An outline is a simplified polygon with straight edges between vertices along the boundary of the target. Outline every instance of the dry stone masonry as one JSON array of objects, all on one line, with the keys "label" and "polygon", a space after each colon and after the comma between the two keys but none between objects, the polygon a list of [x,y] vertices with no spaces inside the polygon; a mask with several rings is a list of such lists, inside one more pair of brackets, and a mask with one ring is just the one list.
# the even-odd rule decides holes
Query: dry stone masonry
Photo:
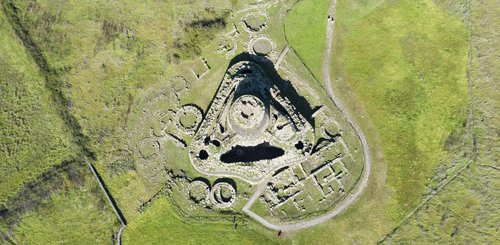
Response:
[{"label": "dry stone masonry", "polygon": [[[347,203],[350,197],[359,186],[364,173],[364,156],[360,150],[362,146],[360,139],[344,115],[332,104],[327,106],[320,92],[297,75],[295,68],[287,64],[286,56],[290,48],[272,40],[265,30],[270,19],[265,8],[278,3],[275,1],[263,1],[263,3],[237,14],[232,30],[220,39],[220,44],[216,52],[234,61],[225,73],[214,97],[205,111],[194,104],[180,104],[181,98],[189,90],[187,81],[181,77],[172,77],[169,87],[147,102],[136,126],[129,136],[130,151],[134,153],[137,171],[148,181],[145,185],[161,185],[182,217],[215,217],[219,215],[249,215],[268,228],[279,230],[284,227],[301,227],[306,223],[325,218]],[[202,81],[210,69],[206,59],[201,59],[192,69],[197,82]],[[235,53],[246,49],[248,59],[235,57]],[[238,40],[246,36],[243,47],[238,47]]]},{"label": "dry stone masonry", "polygon": [[279,90],[260,66],[254,63],[245,61],[233,65],[227,72],[200,128],[190,146],[190,157],[194,167],[201,173],[214,176],[221,175],[237,177],[252,184],[259,182],[262,178],[277,169],[294,162],[298,162],[308,156],[314,142],[313,127],[296,109],[288,99],[280,94]]},{"label": "dry stone masonry", "polygon": [[[251,61],[241,61],[231,66],[226,73],[204,119],[189,146],[189,154],[193,167],[203,175],[240,179],[252,185],[263,185],[267,186],[258,199],[260,206],[266,207],[269,211],[259,215],[271,222],[282,224],[294,223],[313,217],[319,216],[332,209],[347,196],[349,191],[354,188],[362,171],[360,159],[353,157],[343,135],[340,125],[332,110],[325,106],[317,109],[310,118],[306,118],[284,94],[260,65]],[[234,188],[226,182],[212,186],[209,198],[214,207],[223,208],[231,206],[238,197]]]}]

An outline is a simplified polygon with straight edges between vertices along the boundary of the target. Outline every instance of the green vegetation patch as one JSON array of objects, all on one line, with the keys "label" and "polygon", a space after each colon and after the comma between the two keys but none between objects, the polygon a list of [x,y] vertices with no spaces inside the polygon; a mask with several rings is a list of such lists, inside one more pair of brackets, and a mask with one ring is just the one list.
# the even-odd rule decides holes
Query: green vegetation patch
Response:
[{"label": "green vegetation patch", "polygon": [[108,203],[99,202],[86,188],[92,188],[90,184],[81,190],[77,190],[71,189],[64,193],[54,195],[38,210],[25,216],[20,224],[14,231],[16,239],[22,243],[31,244],[40,243],[44,244],[57,243],[87,244],[92,243],[109,243],[116,231],[116,218],[111,210],[102,206]]},{"label": "green vegetation patch", "polygon": [[265,26],[266,22],[267,19],[265,15],[257,14],[255,15],[251,15],[245,18],[244,21],[246,27],[253,31],[258,31],[262,29]]},{"label": "green vegetation patch", "polygon": [[201,55],[203,47],[209,44],[211,40],[213,40],[218,32],[225,29],[226,25],[226,19],[228,12],[224,12],[222,15],[218,15],[218,14],[212,11],[203,12],[203,15],[197,17],[192,21],[187,24],[183,31],[183,36],[179,39],[175,41],[174,46],[178,52],[174,53],[174,58],[189,58]]},{"label": "green vegetation patch", "polygon": [[[474,243],[489,244],[498,243],[498,238],[500,234],[497,228],[500,205],[495,200],[495,193],[491,190],[500,188],[500,182],[496,180],[500,179],[500,173],[497,171],[493,171],[487,166],[473,164],[470,169],[466,169],[456,178],[441,192],[412,216],[407,223],[397,230],[398,231],[383,242],[387,244],[404,244],[413,241],[420,241],[427,244],[437,243],[460,244]],[[477,220],[481,220],[478,224]]]},{"label": "green vegetation patch", "polygon": [[397,200],[399,204],[399,215],[414,208],[419,200],[427,181],[431,176],[444,152],[444,144],[451,133],[464,118],[467,101],[467,81],[466,76],[467,54],[467,37],[466,26],[456,17],[447,14],[434,5],[432,1],[387,1],[359,23],[347,40],[345,54],[347,78],[366,109],[369,117],[374,123],[380,135],[385,158],[388,165],[388,184],[396,189]]},{"label": "green vegetation patch", "polygon": [[[452,164],[470,159],[466,168],[425,205],[414,214],[409,220],[388,236],[384,242],[395,244],[408,243],[412,241],[421,241],[425,243],[441,243],[464,244],[470,243],[493,244],[498,243],[500,235],[498,228],[500,205],[497,191],[500,187],[500,173],[498,167],[499,156],[497,135],[500,118],[494,108],[498,106],[499,94],[498,90],[492,89],[498,81],[494,79],[500,77],[500,66],[496,60],[500,52],[498,37],[494,30],[498,29],[500,24],[499,17],[497,13],[496,2],[487,0],[468,2],[464,5],[451,0],[439,0],[440,5],[446,7],[469,22],[470,40],[471,47],[469,64],[470,102],[472,112],[460,134],[470,138],[468,148],[452,146],[453,153],[459,156],[458,161],[453,158]],[[459,136],[450,139],[458,141]]]},{"label": "green vegetation patch", "polygon": [[13,196],[24,183],[35,178],[55,164],[74,158],[78,148],[72,143],[71,134],[58,114],[51,97],[51,93],[45,88],[45,80],[15,34],[3,12],[0,11],[0,48],[0,187],[0,203],[4,203],[8,198]]},{"label": "green vegetation patch", "polygon": [[106,1],[70,1],[59,3],[44,0],[36,1],[12,0],[13,5],[5,5],[20,18],[20,23],[28,32],[47,60],[49,68],[57,71],[57,79],[61,80],[64,87],[54,88],[63,91],[65,96],[71,101],[72,113],[82,126],[82,133],[92,139],[92,149],[96,154],[103,153],[108,157],[110,152],[123,150],[124,141],[123,130],[127,123],[130,110],[135,97],[143,88],[169,79],[168,66],[200,54],[201,48],[213,39],[213,35],[224,30],[227,11],[231,6],[230,1],[216,1],[209,3],[182,1],[147,1],[143,2],[131,1],[112,2]]},{"label": "green vegetation patch", "polygon": [[56,243],[71,244],[84,244],[95,243],[102,244],[109,243],[118,230],[119,224],[115,214],[104,197],[102,191],[87,165],[81,162],[70,162],[54,167],[39,179],[27,185],[11,200],[6,205],[7,210],[0,210],[0,242],[10,241],[15,244],[52,244]]},{"label": "green vegetation patch", "polygon": [[[293,239],[301,243],[319,243],[326,240],[333,240],[340,244],[361,243],[372,243],[378,240],[398,223],[403,214],[413,208],[424,192],[424,186],[439,163],[448,136],[463,119],[467,100],[466,83],[467,36],[465,26],[457,17],[451,16],[433,5],[431,1],[415,3],[401,1],[362,0],[364,1],[337,1],[335,21],[334,46],[331,69],[334,90],[344,105],[364,131],[370,146],[373,170],[370,177],[370,183],[359,200],[344,213],[328,222],[292,235]],[[406,83],[399,77],[407,76],[415,80],[416,69],[409,65],[409,46],[403,47],[400,41],[409,32],[428,37],[431,41],[427,48],[439,47],[440,52],[425,50],[417,55],[425,54],[428,60],[420,58],[420,68],[424,61],[437,63],[441,66],[425,76],[425,94],[415,93],[424,97],[431,97],[434,86],[442,97],[452,96],[446,99],[441,98],[445,103],[437,103],[437,99],[420,101],[408,110],[398,103],[387,103],[378,96],[376,101],[371,95],[384,94],[388,91],[403,91]],[[415,138],[407,138],[406,132],[418,132],[419,138],[426,137],[434,144],[430,146],[431,153],[418,150],[419,154],[427,156],[429,160],[416,159],[408,165],[404,160],[387,159],[386,155],[393,155],[395,150],[399,150],[399,156],[410,154],[415,147]],[[400,111],[402,115],[419,115],[419,123],[405,124],[405,120],[394,122],[387,120],[393,111]],[[404,189],[393,191],[395,186],[412,178],[405,174],[412,173],[419,176],[419,185],[413,187],[410,183],[402,185]],[[437,123],[437,128],[431,128],[427,135],[423,135],[423,118],[427,115],[431,115],[429,123]],[[380,77],[391,78],[396,73],[404,75],[396,76],[391,84],[381,86],[387,82]],[[403,166],[413,167],[418,164],[423,165],[417,169],[402,171]],[[387,63],[393,65],[391,69],[380,70],[381,65]],[[289,42],[292,33],[286,25]],[[400,127],[406,130],[391,133]],[[365,69],[377,72],[370,75]],[[385,132],[385,137],[380,137],[381,131]],[[364,74],[363,80],[359,80],[360,74]],[[317,38],[316,42],[325,42],[321,39]],[[428,70],[419,69],[425,74]],[[390,86],[396,83],[402,83],[397,86]],[[392,56],[393,49],[398,51]],[[419,100],[409,97],[410,101]],[[443,32],[441,28],[450,28]],[[418,173],[422,169],[426,172]],[[379,46],[385,47],[379,50]]]},{"label": "green vegetation patch", "polygon": [[297,53],[301,59],[311,71],[318,80],[321,76],[321,69],[323,58],[323,53],[325,49],[325,37],[328,12],[330,5],[330,0],[303,0],[298,2],[288,14],[285,21],[285,31],[288,42]]},{"label": "green vegetation patch", "polygon": [[187,112],[186,114],[181,115],[181,117],[179,118],[181,125],[187,128],[192,128],[196,126],[197,120],[197,116],[195,113],[191,112]]},{"label": "green vegetation patch", "polygon": [[[145,89],[154,84],[165,84],[177,71],[190,78],[191,72],[185,72],[176,65],[198,55],[202,47],[215,40],[214,35],[224,32],[228,10],[237,2],[223,0],[211,1],[126,1],[115,2],[105,1],[74,1],[56,2],[44,0],[7,0],[2,7],[19,19],[18,25],[25,29],[33,41],[39,48],[39,56],[43,55],[48,63],[47,67],[54,80],[60,81],[53,90],[61,93],[67,99],[71,108],[69,112],[81,126],[79,132],[90,139],[88,150],[100,160],[94,164],[120,205],[130,204],[129,199],[137,197],[146,200],[158,190],[142,188],[142,176],[138,176],[134,169],[134,160],[127,150],[128,126],[134,116],[133,104]],[[207,94],[203,83],[199,93]],[[122,188],[130,185],[130,189]]]},{"label": "green vegetation patch", "polygon": [[154,203],[146,209],[142,216],[129,223],[123,234],[123,242],[126,244],[152,244],[160,242],[171,244],[234,244],[272,244],[273,242],[266,237],[242,225],[235,225],[229,222],[223,223],[207,222],[191,220],[188,222],[184,221],[178,216],[165,196],[157,199]]}]

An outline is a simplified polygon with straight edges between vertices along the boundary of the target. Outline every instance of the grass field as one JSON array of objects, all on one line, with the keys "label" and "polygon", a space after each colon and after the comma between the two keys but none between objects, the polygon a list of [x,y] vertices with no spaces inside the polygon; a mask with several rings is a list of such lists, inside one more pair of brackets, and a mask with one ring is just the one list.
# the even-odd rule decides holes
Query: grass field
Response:
[{"label": "grass field", "polygon": [[106,153],[123,150],[124,138],[121,133],[127,122],[127,113],[137,93],[151,85],[169,79],[165,71],[168,66],[178,63],[181,59],[192,58],[200,54],[199,48],[207,42],[198,40],[210,40],[216,32],[224,28],[223,24],[211,26],[206,32],[199,33],[199,22],[205,20],[217,20],[226,14],[223,10],[230,7],[231,3],[224,1],[217,3],[199,3],[189,7],[187,3],[159,2],[151,1],[138,3],[134,1],[115,2],[103,1],[69,1],[64,4],[56,4],[51,1],[14,1],[14,4],[19,9],[21,23],[29,32],[35,42],[40,44],[40,48],[51,69],[58,71],[58,76],[63,82],[62,92],[72,101],[72,113],[82,125],[84,134],[90,136],[92,150],[97,153]]},{"label": "grass field", "polygon": [[499,171],[492,171],[492,168],[481,164],[477,164],[473,163],[470,167],[466,169],[448,185],[434,198],[424,206],[393,234],[383,242],[390,244],[396,244],[407,243],[413,241],[419,241],[427,244],[438,243],[461,244],[471,243],[490,244],[499,243],[499,232],[497,228],[498,220],[496,216],[500,210],[500,205],[495,200],[495,193],[490,190],[500,188],[500,184],[498,180],[500,177]]},{"label": "grass field", "polygon": [[[119,226],[117,218],[103,195],[101,190],[86,164],[79,162],[70,162],[52,169],[40,179],[33,181],[8,202],[9,210],[2,214],[0,221],[0,243],[9,241],[15,244],[72,244],[109,243],[113,238]],[[6,241],[4,236],[9,236]]]},{"label": "grass field", "polygon": [[328,15],[328,11],[330,6],[330,0],[301,0],[296,3],[287,15],[284,28],[285,28],[285,34],[290,45],[297,53],[313,74],[317,80],[321,80],[321,70],[323,57],[322,55],[325,48],[325,41],[326,23]]},{"label": "grass field", "polygon": [[[450,15],[430,1],[373,1],[338,1],[337,6],[333,59],[331,68],[336,92],[367,134],[374,160],[371,183],[361,200],[342,215],[331,222],[297,234],[294,238],[302,243],[318,241],[316,238],[348,243],[357,242],[364,243],[377,241],[408,212],[414,209],[426,190],[426,185],[442,159],[446,154],[444,146],[451,133],[464,121],[467,105],[467,83],[466,76],[467,54],[467,36],[466,27],[459,17]],[[314,67],[318,65],[304,59],[306,65]],[[290,33],[287,29],[289,41],[295,49]],[[321,50],[313,54],[322,57]],[[315,13],[314,8],[310,8],[311,13]]]},{"label": "grass field", "polygon": [[449,15],[431,1],[387,1],[359,23],[346,40],[345,55],[346,78],[366,109],[368,118],[373,121],[380,135],[385,158],[388,166],[388,175],[387,184],[396,190],[396,197],[400,214],[407,212],[415,207],[424,191],[427,180],[432,176],[444,152],[444,145],[453,130],[464,121],[467,105],[467,33],[465,24],[457,17]]},{"label": "grass field", "polygon": [[434,198],[391,235],[387,239],[387,243],[404,243],[417,240],[426,243],[433,243],[440,242],[460,244],[471,243],[494,244],[499,242],[498,219],[500,207],[496,199],[495,190],[500,188],[498,165],[498,139],[494,136],[500,122],[499,116],[494,113],[498,109],[499,91],[492,88],[500,76],[499,64],[494,62],[499,53],[498,36],[495,32],[499,27],[500,21],[495,11],[496,7],[496,1],[485,1],[467,2],[466,6],[454,1],[444,0],[439,2],[440,6],[445,6],[455,15],[464,17],[468,20],[470,45],[471,49],[469,64],[469,100],[471,113],[465,134],[470,134],[470,150],[466,151],[467,155],[455,150],[454,154],[459,154],[463,158],[472,157],[470,165],[454,179]]},{"label": "grass field", "polygon": [[[81,125],[79,132],[91,140],[87,146],[90,153],[99,157],[95,164],[111,190],[117,197],[118,204],[123,204],[128,214],[134,214],[138,206],[129,199],[145,201],[158,190],[148,188],[144,180],[133,171],[133,160],[127,152],[127,144],[129,117],[133,117],[133,105],[144,92],[153,85],[167,82],[174,73],[190,74],[190,69],[180,68],[178,64],[198,57],[204,46],[218,34],[226,29],[225,22],[229,9],[238,2],[221,0],[208,2],[172,1],[159,2],[149,1],[138,3],[134,1],[111,2],[107,1],[68,1],[62,4],[44,0],[35,1],[13,0],[3,7],[19,16],[19,25],[28,31],[30,36],[39,46],[41,55],[46,59],[49,72],[54,75],[50,79],[60,81],[60,86],[53,89],[61,92],[70,103],[67,110]],[[211,94],[201,92],[208,102]]]},{"label": "grass field", "polygon": [[78,148],[74,145],[70,132],[61,119],[51,97],[51,93],[45,87],[45,81],[32,59],[27,53],[19,39],[17,38],[4,13],[0,11],[0,44],[0,94],[0,204],[4,203],[18,191],[24,183],[34,179],[52,166],[59,164],[63,161],[75,158],[78,153]]},{"label": "grass field", "polygon": [[234,224],[230,223],[210,223],[195,221],[185,222],[178,216],[165,197],[158,199],[149,207],[145,211],[142,216],[127,227],[124,232],[123,241],[126,244],[154,244],[160,242],[169,244],[173,243],[180,244],[272,244],[276,242],[244,226],[240,225],[235,228]]},{"label": "grass field", "polygon": [[58,243],[85,244],[94,243],[108,243],[116,233],[117,229],[116,222],[116,217],[111,209],[104,200],[100,200],[92,194],[92,191],[101,194],[93,177],[89,175],[89,183],[81,189],[69,189],[62,193],[55,194],[38,209],[34,212],[27,214],[19,225],[14,231],[15,239],[21,243],[26,244],[32,244],[39,243],[43,244]]},{"label": "grass field", "polygon": [[57,170],[68,164],[73,166],[77,164],[71,160],[82,157],[81,149],[77,146],[69,128],[61,117],[60,105],[55,100],[44,75],[15,32],[3,9],[0,13],[0,67],[0,237],[0,244],[9,241],[19,244],[49,244],[57,242],[80,244],[87,244],[91,241],[110,241],[117,228],[115,215],[103,198],[102,193],[86,165],[72,169],[71,176],[66,172]]}]

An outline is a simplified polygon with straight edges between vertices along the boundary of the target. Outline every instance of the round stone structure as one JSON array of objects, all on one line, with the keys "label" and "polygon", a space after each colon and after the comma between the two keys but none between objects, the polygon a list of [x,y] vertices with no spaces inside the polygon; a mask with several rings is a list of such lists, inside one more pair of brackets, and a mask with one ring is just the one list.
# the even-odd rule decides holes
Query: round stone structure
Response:
[{"label": "round stone structure", "polygon": [[179,129],[184,131],[189,134],[193,134],[195,133],[197,128],[200,124],[203,119],[203,112],[197,106],[190,104],[186,104],[188,105],[184,105],[177,111],[176,115],[177,119],[177,126]]},{"label": "round stone structure", "polygon": [[236,199],[236,191],[234,187],[230,184],[226,182],[219,182],[214,185],[211,190],[210,199],[214,206],[218,208],[226,208],[230,207],[235,203]]},{"label": "round stone structure", "polygon": [[153,138],[146,138],[138,142],[137,147],[138,150],[142,157],[147,159],[148,158],[153,157],[153,156],[158,154],[160,150],[160,145],[158,141]]},{"label": "round stone structure", "polygon": [[209,196],[210,190],[209,186],[204,182],[199,180],[195,180],[190,183],[189,192],[189,196],[194,202],[199,203],[205,201],[207,201]]},{"label": "round stone structure", "polygon": [[233,102],[230,109],[230,114],[228,118],[233,130],[242,135],[250,136],[255,135],[259,135],[261,131],[265,129],[269,121],[268,110],[265,105],[258,97],[251,95],[242,95]]},{"label": "round stone structure", "polygon": [[269,39],[265,38],[258,38],[253,44],[253,49],[256,54],[261,56],[265,56],[272,52],[273,51],[273,47],[271,42]]}]

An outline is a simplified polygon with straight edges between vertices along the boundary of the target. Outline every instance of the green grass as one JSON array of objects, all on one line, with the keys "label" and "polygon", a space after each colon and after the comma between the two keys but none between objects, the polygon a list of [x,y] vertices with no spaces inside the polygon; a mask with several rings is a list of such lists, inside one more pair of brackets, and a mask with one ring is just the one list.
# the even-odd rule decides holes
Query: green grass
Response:
[{"label": "green grass", "polygon": [[124,244],[155,244],[159,242],[170,244],[245,244],[270,244],[274,243],[266,237],[240,224],[235,230],[234,225],[230,223],[208,223],[196,221],[191,221],[188,223],[180,219],[164,196],[155,201],[152,205],[147,208],[141,217],[128,224],[123,234],[123,240]]},{"label": "green grass", "polygon": [[22,243],[31,244],[40,243],[44,244],[56,243],[86,244],[93,243],[108,243],[116,231],[114,224],[116,218],[111,210],[96,212],[96,209],[102,209],[102,207],[96,207],[96,200],[87,194],[85,190],[82,192],[72,190],[67,193],[52,196],[50,201],[42,208],[24,217],[20,225],[15,231],[17,240]]},{"label": "green grass", "polygon": [[[55,70],[54,77],[61,80],[63,86],[54,89],[62,92],[71,102],[71,113],[82,126],[81,133],[91,139],[89,148],[97,157],[96,167],[101,173],[109,188],[115,195],[119,204],[127,205],[149,199],[153,193],[159,191],[145,185],[142,175],[135,172],[133,159],[127,152],[127,141],[130,121],[136,116],[134,105],[151,85],[165,84],[173,75],[184,75],[190,82],[194,80],[187,68],[179,65],[200,54],[205,46],[225,29],[223,22],[227,18],[227,13],[234,4],[245,4],[223,0],[206,2],[178,1],[148,1],[139,3],[132,1],[113,2],[105,1],[68,1],[61,3],[43,0],[35,1],[13,0],[5,2],[12,2],[17,9],[16,14],[46,59],[50,69]],[[211,97],[206,91],[206,84],[199,83],[193,97],[208,102]],[[212,48],[208,57],[211,63],[215,55],[225,62],[224,57],[213,53]],[[135,214],[138,205],[126,209],[127,214]],[[203,32],[204,19],[209,22],[210,31]],[[216,79],[211,79],[209,74],[210,81],[219,81],[224,72],[221,68]],[[191,103],[199,103],[195,99]]]},{"label": "green grass", "polygon": [[[390,244],[403,244],[412,241],[418,241],[424,244],[433,244],[437,243],[458,244],[478,243],[483,244],[493,244],[498,243],[498,238],[500,234],[497,228],[498,218],[498,213],[500,210],[500,205],[495,200],[495,192],[490,190],[500,188],[500,175],[498,171],[491,171],[491,168],[478,165],[472,164],[471,168],[465,170],[434,198],[414,215],[394,234],[383,242]],[[475,222],[480,219],[482,222]]]},{"label": "green grass", "polygon": [[[370,183],[360,200],[344,213],[330,222],[296,234],[291,238],[301,243],[314,243],[325,239],[334,240],[341,244],[350,243],[370,243],[376,241],[396,225],[403,215],[413,209],[425,191],[425,187],[445,153],[444,146],[449,135],[464,119],[467,102],[466,66],[467,52],[467,38],[466,27],[458,17],[449,15],[429,1],[373,1],[337,1],[334,47],[331,69],[334,89],[354,118],[361,126],[368,139],[373,159]],[[320,66],[303,58],[308,67]],[[287,36],[292,44],[291,32],[287,28]],[[317,56],[321,56],[321,51],[310,49]],[[326,18],[321,23],[326,26]],[[324,41],[318,38],[318,43]]]},{"label": "green grass", "polygon": [[[92,139],[91,149],[96,153],[108,156],[110,152],[124,151],[125,139],[123,131],[127,124],[128,114],[136,96],[141,93],[143,88],[166,81],[173,75],[169,68],[175,64],[200,53],[200,49],[208,43],[204,40],[212,40],[214,35],[224,30],[224,25],[216,21],[207,33],[199,33],[204,21],[224,19],[232,5],[229,1],[220,1],[208,3],[192,3],[188,1],[168,1],[164,2],[150,1],[138,3],[134,1],[111,2],[107,1],[68,1],[63,4],[43,0],[34,2],[18,0],[13,0],[22,23],[29,32],[35,42],[39,45],[51,68],[58,71],[59,78],[64,81],[64,88],[60,88],[72,103],[72,113],[83,127],[82,132]],[[129,159],[119,159],[125,161]]]},{"label": "green grass", "polygon": [[179,118],[181,125],[188,128],[195,127],[196,125],[197,120],[197,116],[195,113],[189,112],[184,115],[180,115],[182,116]]},{"label": "green grass", "polygon": [[[51,191],[54,193],[44,199],[40,200],[40,204],[36,208],[24,213],[17,213],[18,220],[14,226],[10,229],[11,239],[15,241],[19,244],[71,244],[108,243],[116,233],[118,228],[118,222],[116,216],[107,202],[104,198],[98,185],[87,166],[83,165],[79,171],[83,171],[77,174],[73,173],[66,175],[60,173],[52,178],[59,179],[52,182],[55,186],[43,186],[52,190],[48,190],[39,189],[40,192]],[[75,178],[76,175],[81,175],[81,177]],[[29,200],[27,206],[31,205]]]},{"label": "green grass", "polygon": [[429,1],[388,1],[363,20],[346,40],[345,54],[347,79],[365,107],[369,118],[373,121],[380,135],[385,158],[388,165],[388,184],[396,190],[396,196],[401,214],[414,208],[425,189],[426,182],[430,178],[444,153],[444,145],[453,130],[464,120],[467,103],[467,80],[466,76],[467,56],[467,34],[465,24],[458,18],[447,14]]},{"label": "green grass", "polygon": [[[299,244],[310,244],[321,243],[325,241],[334,241],[338,244],[350,244],[354,243],[367,244],[372,243],[377,240],[396,223],[389,215],[391,207],[395,203],[392,191],[384,186],[387,177],[386,173],[387,165],[383,158],[380,139],[373,124],[366,118],[365,113],[356,96],[350,89],[344,77],[344,56],[343,51],[346,37],[363,17],[370,13],[382,1],[374,0],[372,1],[338,1],[337,5],[333,55],[331,68],[334,82],[334,90],[344,103],[343,104],[363,129],[371,149],[373,170],[370,179],[370,183],[359,200],[345,212],[328,222],[291,235],[290,239],[295,241]],[[296,70],[302,76],[307,77],[307,72]],[[323,42],[324,39],[317,38],[318,42]],[[321,51],[317,51],[316,55],[321,55]],[[326,25],[326,18],[321,22]],[[315,13],[307,13],[312,16]],[[287,30],[287,36],[291,35]]]},{"label": "green grass", "polygon": [[[0,91],[0,210],[7,211],[8,218],[3,213],[0,222],[0,228],[4,234],[9,234],[9,238],[19,244],[51,244],[58,243],[87,244],[91,242],[108,242],[116,231],[116,216],[103,199],[102,194],[93,176],[89,175],[89,171],[86,165],[82,165],[90,181],[85,181],[83,186],[73,183],[72,177],[80,178],[79,174],[48,180],[46,172],[62,162],[77,158],[82,154],[76,145],[70,131],[59,115],[59,105],[53,99],[40,70],[16,35],[4,12],[0,12]],[[6,242],[2,236],[0,243]],[[36,184],[26,186],[27,182]]]},{"label": "green grass", "polygon": [[261,26],[265,24],[266,20],[266,17],[261,15],[257,15],[255,16],[253,15],[248,17],[244,20],[246,25],[252,30],[254,31],[259,30]]},{"label": "green grass", "polygon": [[316,79],[321,80],[321,68],[323,57],[323,52],[325,49],[325,41],[326,23],[328,15],[328,11],[330,6],[330,0],[302,0],[295,4],[293,8],[288,14],[285,21],[285,33],[290,46],[295,50],[302,60],[309,68],[314,75]]},{"label": "green grass", "polygon": [[452,147],[455,156],[451,164],[462,161],[472,164],[466,168],[427,204],[414,215],[385,241],[389,243],[404,243],[417,240],[426,243],[446,243],[463,244],[472,243],[493,244],[498,243],[499,232],[497,228],[498,216],[500,209],[495,192],[500,185],[498,168],[493,167],[499,162],[498,147],[498,137],[495,137],[500,120],[499,116],[494,114],[500,97],[498,90],[491,89],[496,82],[494,77],[498,78],[500,74],[499,64],[494,60],[500,54],[499,40],[495,31],[500,24],[495,1],[468,1],[463,5],[455,1],[438,0],[439,6],[445,6],[452,13],[467,20],[469,28],[469,38],[471,47],[469,64],[469,100],[472,113],[460,133],[462,137],[456,137],[456,141],[463,137],[465,142]]},{"label": "green grass", "polygon": [[15,34],[3,12],[0,12],[0,49],[0,187],[0,205],[15,194],[24,183],[37,177],[52,166],[75,157],[78,150],[72,142],[71,134],[59,116],[52,100],[50,92],[44,86],[44,77],[40,75],[38,68],[26,52],[22,44]]}]

